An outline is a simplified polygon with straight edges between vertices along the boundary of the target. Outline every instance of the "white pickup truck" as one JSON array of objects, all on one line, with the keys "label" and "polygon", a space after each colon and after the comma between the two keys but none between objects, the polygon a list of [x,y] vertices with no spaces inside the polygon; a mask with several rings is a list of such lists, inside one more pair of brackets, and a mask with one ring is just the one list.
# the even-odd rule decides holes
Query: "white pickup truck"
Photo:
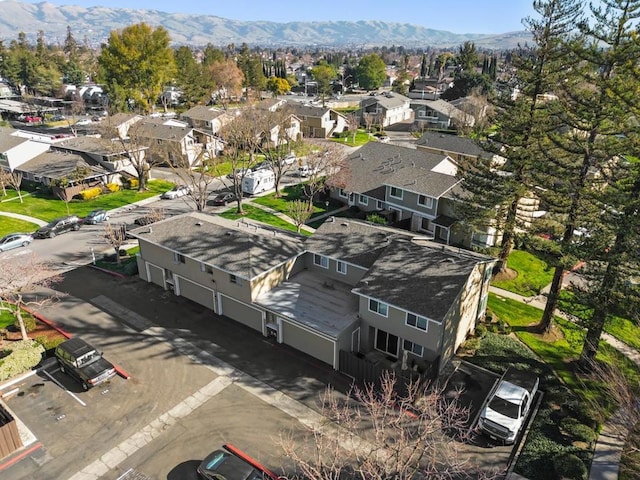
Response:
[{"label": "white pickup truck", "polygon": [[527,372],[509,368],[499,381],[497,386],[490,396],[479,418],[478,427],[493,439],[500,440],[507,444],[514,443],[518,434],[525,422],[533,402],[534,397],[538,389],[539,383],[538,377]]}]

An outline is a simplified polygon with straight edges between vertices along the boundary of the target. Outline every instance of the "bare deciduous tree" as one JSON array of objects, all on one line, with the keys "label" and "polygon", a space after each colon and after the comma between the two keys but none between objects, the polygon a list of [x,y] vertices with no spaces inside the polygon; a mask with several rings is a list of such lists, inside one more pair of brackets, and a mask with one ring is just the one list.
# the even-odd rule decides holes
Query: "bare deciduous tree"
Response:
[{"label": "bare deciduous tree", "polygon": [[306,142],[311,151],[306,158],[306,164],[310,167],[309,171],[310,173],[304,186],[305,193],[308,199],[311,209],[315,197],[327,187],[335,184],[344,173],[345,163],[344,154],[339,146],[332,142],[328,143]]},{"label": "bare deciduous tree", "polygon": [[346,116],[346,123],[348,132],[351,133],[352,139],[352,144],[356,145],[355,144],[357,132],[359,125],[359,121],[358,117],[355,113],[351,113]]},{"label": "bare deciduous tree", "polygon": [[309,203],[302,200],[297,199],[287,204],[287,213],[289,217],[293,220],[297,228],[297,232],[300,233],[302,227],[310,217],[313,212],[313,207],[309,205]]},{"label": "bare deciduous tree", "polygon": [[23,318],[23,307],[34,306],[42,306],[53,301],[55,297],[50,296],[39,298],[30,295],[34,291],[36,286],[49,287],[57,281],[56,276],[48,276],[50,270],[46,264],[38,260],[36,255],[26,258],[22,256],[18,259],[6,259],[0,263],[0,310],[5,310],[14,315],[20,327],[22,339],[27,341],[28,337]]},{"label": "bare deciduous tree", "polygon": [[120,251],[122,246],[126,243],[127,235],[126,225],[122,224],[116,224],[106,223],[104,226],[104,236],[105,242],[109,245],[114,248],[116,257],[117,264],[121,263]]},{"label": "bare deciduous tree", "polygon": [[397,378],[391,373],[384,373],[378,390],[372,385],[361,389],[354,387],[344,398],[329,388],[322,398],[321,414],[328,421],[313,426],[304,441],[294,441],[293,436],[283,435],[280,442],[287,457],[292,459],[301,478],[316,480],[334,480],[344,478],[375,480],[425,478],[443,479],[447,478],[484,478],[494,476],[494,472],[482,472],[459,454],[459,442],[468,441],[471,434],[466,426],[469,412],[460,406],[454,398],[445,397],[443,388],[437,385],[426,385],[416,382],[408,385],[405,394],[399,394]]},{"label": "bare deciduous tree", "polygon": [[1,168],[0,169],[0,187],[2,191],[3,196],[7,196],[7,194],[6,187],[10,185],[10,181],[9,178],[11,174],[10,172]]},{"label": "bare deciduous tree", "polygon": [[21,204],[23,200],[21,193],[21,189],[20,189],[23,177],[22,173],[17,171],[13,171],[7,176],[8,183],[17,193]]}]

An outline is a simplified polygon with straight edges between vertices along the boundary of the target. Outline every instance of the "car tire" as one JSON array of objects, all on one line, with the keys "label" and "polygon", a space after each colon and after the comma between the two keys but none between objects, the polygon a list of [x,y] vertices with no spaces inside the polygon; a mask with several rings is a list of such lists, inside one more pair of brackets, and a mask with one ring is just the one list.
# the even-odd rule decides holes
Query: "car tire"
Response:
[{"label": "car tire", "polygon": [[[26,247],[28,246],[30,242],[26,241],[25,240],[22,244],[22,247]],[[1,252],[3,250],[1,249],[0,249]]]},{"label": "car tire", "polygon": [[56,235],[57,234],[53,231],[50,231],[48,237],[50,238],[54,238]]},{"label": "car tire", "polygon": [[65,373],[65,368],[63,364],[59,363],[60,371],[63,373]]},{"label": "car tire", "polygon": [[88,384],[84,381],[81,382],[83,390],[88,391],[89,389],[89,388]]},{"label": "car tire", "polygon": [[73,226],[73,231],[78,231],[80,228],[80,226],[76,224],[76,225]]}]

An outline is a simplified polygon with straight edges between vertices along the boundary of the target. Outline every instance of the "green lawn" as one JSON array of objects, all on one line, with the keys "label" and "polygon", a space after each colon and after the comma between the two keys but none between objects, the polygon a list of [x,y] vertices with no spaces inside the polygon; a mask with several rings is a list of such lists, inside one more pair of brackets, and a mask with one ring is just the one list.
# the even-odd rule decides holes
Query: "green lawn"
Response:
[{"label": "green lawn", "polygon": [[[23,204],[18,200],[0,201],[0,211],[19,213],[48,221],[61,216],[72,214],[84,216],[94,209],[104,209],[109,210],[133,203],[161,193],[171,188],[173,183],[162,180],[150,180],[148,184],[148,190],[143,192],[129,189],[107,194],[103,194],[96,198],[88,201],[76,200],[70,201],[68,213],[66,203],[61,200],[23,192]],[[3,222],[7,218],[3,216]]]},{"label": "green lawn", "polygon": [[38,225],[18,219],[13,218],[4,216],[0,216],[1,219],[0,224],[0,238],[10,233],[19,232],[32,232],[38,229]]},{"label": "green lawn", "polygon": [[[242,218],[247,218],[262,222],[273,226],[279,228],[295,232],[297,232],[296,226],[282,219],[275,215],[265,211],[257,207],[245,204],[243,204],[243,210],[246,215],[239,215],[237,212],[235,207],[220,213],[220,216],[232,220],[236,220]],[[300,233],[307,235],[311,234],[304,231]]]},{"label": "green lawn", "polygon": [[[293,201],[300,199],[303,199],[303,184],[298,184],[296,185],[288,186],[281,190],[281,197],[276,197],[274,193],[256,198],[252,199],[252,203],[256,203],[286,214],[288,213],[288,204]],[[315,202],[313,208],[312,216],[323,213],[328,209],[324,202]]]},{"label": "green lawn", "polygon": [[549,267],[545,261],[528,252],[520,250],[513,250],[510,255],[507,263],[507,267],[517,272],[517,276],[511,280],[493,281],[491,285],[525,296],[534,296],[539,294],[542,288],[551,283],[553,276],[553,270]]},{"label": "green lawn", "polygon": [[[604,331],[630,346],[640,351],[640,326],[636,325],[633,321],[617,316],[613,316],[606,321]],[[558,307],[560,310],[571,314],[583,320],[588,320],[592,314],[592,310],[576,303],[576,297],[570,290],[563,290],[560,295]]]},{"label": "green lawn", "polygon": [[347,137],[341,138],[337,138],[333,137],[329,139],[334,142],[354,147],[363,145],[371,141],[372,141],[373,137],[368,133],[363,130],[358,130],[356,136],[354,143],[352,134]]}]

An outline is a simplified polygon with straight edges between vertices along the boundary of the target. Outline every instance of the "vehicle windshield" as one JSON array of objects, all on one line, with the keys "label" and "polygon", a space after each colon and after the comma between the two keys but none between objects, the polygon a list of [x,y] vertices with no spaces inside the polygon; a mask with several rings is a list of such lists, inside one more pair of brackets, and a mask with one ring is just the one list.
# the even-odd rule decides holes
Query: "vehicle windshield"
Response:
[{"label": "vehicle windshield", "polygon": [[225,461],[229,454],[223,451],[216,451],[207,458],[207,462],[205,468],[208,472],[212,472],[216,470],[219,465]]},{"label": "vehicle windshield", "polygon": [[56,220],[49,222],[46,226],[46,228],[52,228],[56,226],[59,222],[58,220]]},{"label": "vehicle windshield", "polygon": [[517,405],[497,396],[495,396],[490,403],[489,406],[490,409],[500,414],[510,418],[517,419],[519,416],[519,409],[518,405]]}]

